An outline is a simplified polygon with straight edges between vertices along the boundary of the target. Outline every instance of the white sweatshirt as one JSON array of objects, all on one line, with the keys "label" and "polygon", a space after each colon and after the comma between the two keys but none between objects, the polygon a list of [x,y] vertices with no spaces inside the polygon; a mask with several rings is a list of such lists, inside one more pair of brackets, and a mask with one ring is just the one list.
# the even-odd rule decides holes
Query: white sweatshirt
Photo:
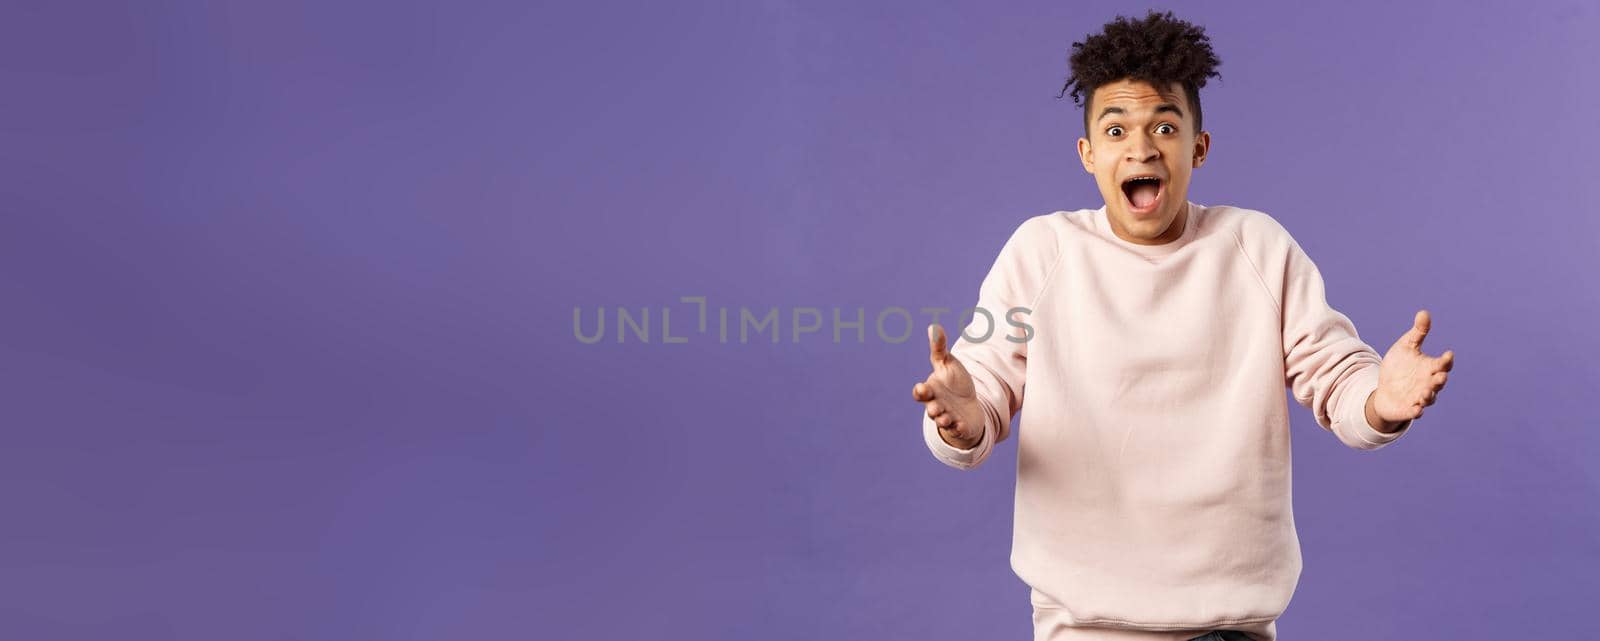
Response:
[{"label": "white sweatshirt", "polygon": [[[1053,212],[1026,220],[1006,243],[980,288],[978,305],[998,319],[992,336],[978,343],[962,335],[950,351],[971,373],[987,419],[982,443],[964,451],[944,442],[931,418],[922,417],[925,443],[940,461],[962,470],[979,466],[1010,433],[1010,417],[1021,409],[1011,568],[1031,588],[1037,625],[1052,627],[1048,639],[1186,640],[1214,629],[1236,629],[1270,641],[1296,586],[1302,565],[1291,505],[1291,450],[1285,385],[1321,426],[1351,448],[1371,451],[1409,432],[1410,421],[1386,435],[1366,422],[1364,404],[1377,385],[1380,355],[1360,339],[1349,318],[1327,305],[1320,271],[1281,225],[1261,211],[1190,203],[1180,239],[1159,246],[1137,245],[1114,235],[1103,209]],[[1004,311],[1021,306],[1034,335],[1021,344],[1026,331],[1003,323]],[[978,314],[964,333],[981,339],[988,321]]]}]

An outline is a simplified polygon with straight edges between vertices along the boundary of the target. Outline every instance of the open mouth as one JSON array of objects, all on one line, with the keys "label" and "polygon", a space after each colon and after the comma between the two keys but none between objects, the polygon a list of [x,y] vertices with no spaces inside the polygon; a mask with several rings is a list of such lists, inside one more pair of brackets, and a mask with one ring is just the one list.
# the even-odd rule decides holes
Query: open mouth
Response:
[{"label": "open mouth", "polygon": [[1150,174],[1130,176],[1122,181],[1121,188],[1131,210],[1137,213],[1146,213],[1154,210],[1164,192],[1164,181],[1158,176]]}]

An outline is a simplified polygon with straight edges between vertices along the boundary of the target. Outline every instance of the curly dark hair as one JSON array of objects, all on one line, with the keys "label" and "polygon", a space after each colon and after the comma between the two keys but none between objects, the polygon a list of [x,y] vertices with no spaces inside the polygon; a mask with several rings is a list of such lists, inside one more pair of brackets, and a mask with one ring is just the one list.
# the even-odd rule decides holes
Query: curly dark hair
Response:
[{"label": "curly dark hair", "polygon": [[1126,79],[1148,82],[1159,89],[1164,89],[1176,81],[1185,89],[1188,104],[1195,117],[1196,132],[1202,131],[1199,89],[1205,85],[1208,78],[1221,76],[1216,69],[1220,64],[1202,27],[1175,18],[1170,11],[1158,13],[1152,9],[1142,20],[1119,16],[1105,25],[1101,31],[1073,44],[1069,62],[1071,75],[1062,90],[1063,95],[1070,92],[1076,105],[1083,96],[1085,131],[1089,130],[1091,100],[1096,87]]}]

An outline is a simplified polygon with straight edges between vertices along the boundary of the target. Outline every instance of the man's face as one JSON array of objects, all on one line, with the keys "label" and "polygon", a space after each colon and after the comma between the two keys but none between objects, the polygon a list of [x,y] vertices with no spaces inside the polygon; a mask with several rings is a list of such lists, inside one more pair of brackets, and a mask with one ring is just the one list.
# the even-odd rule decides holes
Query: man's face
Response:
[{"label": "man's face", "polygon": [[1184,231],[1188,184],[1193,169],[1202,166],[1209,147],[1209,134],[1197,131],[1184,88],[1177,82],[1162,90],[1142,81],[1122,80],[1097,87],[1085,108],[1090,109],[1088,138],[1079,138],[1078,149],[1085,170],[1093,175],[1104,201],[1113,231],[1122,239],[1141,244],[1162,244],[1177,239]]}]

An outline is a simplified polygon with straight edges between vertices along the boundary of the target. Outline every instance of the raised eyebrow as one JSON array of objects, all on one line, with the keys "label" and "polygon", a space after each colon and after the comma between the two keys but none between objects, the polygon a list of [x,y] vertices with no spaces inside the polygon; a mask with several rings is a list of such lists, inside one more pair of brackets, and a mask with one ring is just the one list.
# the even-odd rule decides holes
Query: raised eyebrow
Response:
[{"label": "raised eyebrow", "polygon": [[[1173,103],[1162,103],[1153,108],[1153,113],[1171,113],[1175,114],[1181,119],[1183,116],[1183,110]],[[1125,115],[1127,112],[1120,107],[1111,106],[1105,108],[1096,119],[1097,123],[1102,120],[1107,116],[1113,114]]]},{"label": "raised eyebrow", "polygon": [[1108,115],[1115,114],[1126,114],[1125,110],[1119,107],[1112,106],[1110,107],[1106,107],[1096,118],[1097,123]]}]

